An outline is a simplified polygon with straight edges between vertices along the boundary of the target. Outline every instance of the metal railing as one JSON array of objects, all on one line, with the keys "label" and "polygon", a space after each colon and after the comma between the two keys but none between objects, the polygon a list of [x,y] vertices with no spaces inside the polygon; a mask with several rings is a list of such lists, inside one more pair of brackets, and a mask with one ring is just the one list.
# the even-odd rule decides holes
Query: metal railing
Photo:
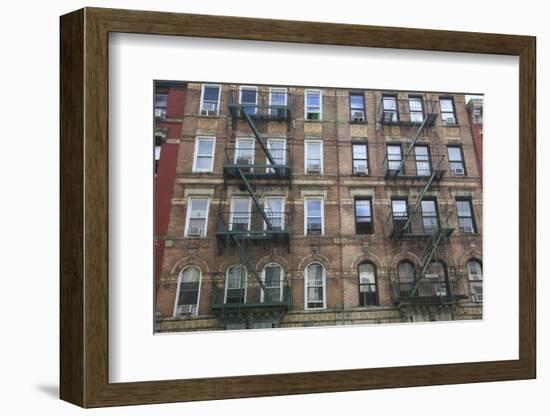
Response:
[{"label": "metal railing", "polygon": [[290,164],[290,153],[288,149],[283,149],[271,148],[268,142],[266,146],[275,164],[271,164],[268,158],[259,145],[254,147],[228,146],[225,149],[225,158],[224,167],[233,169],[240,168],[244,173],[267,174],[289,174]]},{"label": "metal railing", "polygon": [[270,224],[269,228],[262,215],[258,210],[246,211],[223,211],[218,214],[217,233],[223,234],[226,233],[238,233],[247,236],[264,236],[268,234],[281,234],[288,233],[290,229],[290,212],[274,212],[264,206],[264,213]]},{"label": "metal railing", "polygon": [[386,221],[387,226],[390,230],[390,237],[396,238],[401,237],[432,237],[440,231],[444,231],[449,232],[452,228],[451,220],[452,210],[443,210],[422,212],[421,206],[415,210],[415,205],[407,205],[407,210],[402,212],[390,212]]},{"label": "metal railing", "polygon": [[391,294],[393,302],[407,300],[411,302],[444,301],[449,301],[466,298],[468,295],[462,285],[457,281],[452,281],[441,276],[435,277],[426,277],[418,281],[414,281],[400,282],[398,279],[392,282],[392,289]]},{"label": "metal railing", "polygon": [[402,178],[424,178],[428,179],[435,171],[436,173],[435,179],[437,180],[441,179],[445,171],[444,161],[446,156],[442,155],[415,155],[413,152],[403,163],[403,158],[401,155],[385,153],[386,154],[383,160],[383,169],[386,178],[391,178],[395,179]]},{"label": "metal railing", "polygon": [[429,100],[422,98],[418,98],[400,99],[389,96],[382,96],[377,107],[377,121],[383,125],[421,125],[427,119],[426,127],[429,127],[434,124],[436,119],[440,112],[439,100]]},{"label": "metal railing", "polygon": [[249,277],[247,282],[240,285],[234,285],[237,287],[227,287],[227,282],[214,282],[212,286],[211,308],[252,307],[272,307],[276,306],[290,309],[292,303],[292,298],[291,289],[288,281],[281,280],[275,281],[264,281],[265,290],[255,281]]},{"label": "metal railing", "polygon": [[249,89],[244,89],[232,90],[228,91],[228,107],[233,117],[242,118],[242,111],[245,111],[251,118],[278,121],[284,121],[292,118],[292,113],[293,95],[287,92],[274,89],[270,91],[261,89],[257,90]]}]

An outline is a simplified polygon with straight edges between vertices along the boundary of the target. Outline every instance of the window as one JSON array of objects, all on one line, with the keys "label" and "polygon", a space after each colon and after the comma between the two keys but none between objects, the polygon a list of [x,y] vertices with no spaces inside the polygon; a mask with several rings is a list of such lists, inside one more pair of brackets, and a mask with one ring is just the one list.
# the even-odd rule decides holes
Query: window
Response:
[{"label": "window", "polygon": [[349,93],[350,111],[350,118],[351,122],[362,123],[366,121],[365,105],[364,94],[362,93]]},{"label": "window", "polygon": [[394,231],[401,232],[406,231],[410,231],[410,224],[408,225],[406,230],[404,228],[408,221],[408,214],[407,199],[392,199],[392,215]]},{"label": "window", "polygon": [[459,224],[459,228],[461,232],[467,234],[471,234],[476,232],[475,228],[475,224],[472,212],[472,207],[470,199],[456,199],[456,203],[457,213]]},{"label": "window", "polygon": [[[265,211],[267,216],[270,221],[273,231],[279,231],[284,230],[285,225],[284,222],[284,197],[266,197],[264,201]],[[264,220],[264,229],[267,229],[267,225]]]},{"label": "window", "polygon": [[[282,139],[267,139],[267,148],[271,155],[271,156],[277,166],[278,165],[282,166],[286,165],[286,140]],[[276,169],[267,168],[267,173],[274,173]],[[272,163],[266,157],[266,164],[269,165]]]},{"label": "window", "polygon": [[454,107],[454,103],[452,98],[448,97],[440,97],[440,106],[441,116],[442,120],[445,125],[456,125],[457,123]]},{"label": "window", "polygon": [[352,158],[353,174],[358,175],[366,175],[369,173],[368,168],[368,147],[367,143],[353,143],[352,146]]},{"label": "window", "polygon": [[265,266],[263,270],[262,277],[263,282],[265,286],[266,290],[261,292],[261,302],[279,302],[283,300],[283,271],[280,265],[272,263]]},{"label": "window", "polygon": [[463,159],[462,150],[460,146],[448,146],[447,149],[448,151],[449,169],[452,175],[458,176],[462,176],[466,174]]},{"label": "window", "polygon": [[287,109],[285,108],[288,104],[288,94],[286,88],[270,88],[269,97],[269,106],[274,108],[270,108],[270,115],[279,118],[284,118],[286,115]]},{"label": "window", "polygon": [[307,266],[305,272],[305,301],[306,309],[321,309],[325,308],[325,279],[323,266],[317,263],[314,263]]},{"label": "window", "polygon": [[483,300],[483,291],[482,270],[480,262],[476,260],[471,260],[467,262],[467,268],[470,287],[471,298],[472,302],[481,303]]},{"label": "window", "polygon": [[324,234],[323,206],[323,198],[306,198],[305,203],[305,235],[320,235]]},{"label": "window", "polygon": [[193,172],[212,172],[213,168],[215,145],[215,138],[198,137],[196,141],[194,163],[193,168]]},{"label": "window", "polygon": [[397,98],[394,96],[384,95],[382,99],[383,113],[383,122],[388,123],[397,123],[399,120],[399,115],[397,105]]},{"label": "window", "polygon": [[258,94],[257,87],[241,86],[240,88],[239,103],[244,106],[243,109],[247,114],[251,115],[256,114],[257,110],[257,102]]},{"label": "window", "polygon": [[186,221],[185,236],[194,237],[202,237],[206,236],[207,230],[207,223],[209,203],[209,198],[200,198],[190,197],[188,203],[187,216]]},{"label": "window", "polygon": [[158,88],[155,94],[155,117],[160,118],[165,118],[166,116],[168,100],[168,90],[165,88],[162,89]]},{"label": "window", "polygon": [[425,234],[434,234],[438,229],[438,218],[437,214],[436,201],[428,199],[429,200],[422,200],[421,203],[422,218],[423,224],[423,230]]},{"label": "window", "polygon": [[211,85],[203,84],[202,89],[201,99],[200,106],[200,115],[214,116],[219,114],[219,105],[221,90],[221,85]]},{"label": "window", "polygon": [[473,124],[482,124],[483,120],[482,118],[483,114],[482,111],[482,107],[476,107],[478,108],[474,108],[472,112],[472,120]]},{"label": "window", "polygon": [[225,297],[225,303],[237,303],[242,304],[246,302],[247,277],[247,273],[245,267],[241,265],[235,265],[237,266],[232,266],[228,269],[226,274]]},{"label": "window", "polygon": [[322,95],[321,91],[317,90],[305,90],[305,120],[322,120]]},{"label": "window", "polygon": [[417,145],[414,147],[415,155],[416,172],[418,176],[431,176],[431,166],[429,154],[429,147],[425,145]]},{"label": "window", "polygon": [[399,263],[398,268],[399,292],[400,296],[408,296],[414,287],[415,283],[415,278],[414,267],[411,262],[407,261],[403,261]]},{"label": "window", "polygon": [[409,101],[410,119],[411,123],[416,124],[421,124],[424,119],[423,102],[422,97],[418,96],[409,96],[408,103]]},{"label": "window", "polygon": [[249,167],[246,167],[246,165],[253,165],[254,163],[255,143],[254,139],[236,139],[236,146],[234,158],[234,163],[240,167],[243,172],[251,172],[253,168]]},{"label": "window", "polygon": [[305,172],[308,174],[323,174],[323,160],[322,141],[305,140]]},{"label": "window", "polygon": [[388,144],[386,148],[387,152],[388,170],[394,173],[398,172],[403,175],[404,172],[404,165],[399,172],[402,160],[402,155],[401,146],[397,144]]},{"label": "window", "polygon": [[377,285],[376,272],[375,268],[372,264],[367,262],[359,265],[359,302],[360,306],[378,305]]},{"label": "window", "polygon": [[154,154],[155,165],[154,168],[155,174],[157,173],[158,169],[159,161],[160,159],[162,146],[164,139],[162,135],[157,134],[155,135]]},{"label": "window", "polygon": [[181,271],[178,279],[176,301],[174,311],[174,316],[191,315],[197,315],[198,311],[201,276],[200,270],[194,266],[189,266]]},{"label": "window", "polygon": [[251,209],[251,199],[247,197],[236,197],[232,199],[230,217],[230,230],[235,231],[250,231]]},{"label": "window", "polygon": [[355,202],[355,216],[356,234],[372,234],[373,232],[372,210],[372,206],[371,199],[356,199]]},{"label": "window", "polygon": [[447,296],[447,287],[445,266],[440,262],[434,261],[429,264],[428,269],[426,275],[426,280],[429,284],[430,292],[426,294],[429,296]]}]

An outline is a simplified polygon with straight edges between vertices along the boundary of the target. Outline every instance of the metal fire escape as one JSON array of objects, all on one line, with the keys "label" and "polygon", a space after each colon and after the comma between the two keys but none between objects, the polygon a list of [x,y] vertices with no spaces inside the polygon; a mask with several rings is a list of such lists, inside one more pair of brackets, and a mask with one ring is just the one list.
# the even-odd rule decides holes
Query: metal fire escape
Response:
[{"label": "metal fire escape", "polygon": [[424,135],[429,135],[438,115],[436,101],[426,102],[420,98],[400,100],[393,96],[383,96],[378,107],[379,122],[381,127],[388,126],[396,126],[400,128],[407,128],[411,138],[402,154],[401,144],[389,145],[384,160],[385,178],[389,185],[402,186],[418,189],[416,201],[409,205],[407,199],[397,201],[392,200],[389,217],[387,222],[390,228],[389,238],[398,243],[411,240],[425,242],[423,251],[419,256],[421,263],[413,281],[401,282],[394,270],[391,274],[392,296],[396,304],[453,304],[456,299],[454,284],[448,278],[448,274],[430,273],[430,268],[433,262],[441,258],[441,254],[445,252],[447,243],[454,230],[449,223],[451,212],[440,212],[435,201],[425,197],[427,193],[442,180],[445,173],[443,166],[444,155],[431,155],[428,145],[419,139]]},{"label": "metal fire escape", "polygon": [[267,137],[266,133],[270,122],[285,127],[286,131],[290,130],[292,118],[290,96],[287,92],[260,92],[256,89],[249,91],[248,95],[243,95],[243,91],[229,91],[228,102],[229,123],[231,132],[247,133],[242,137],[235,137],[234,144],[226,144],[225,153],[226,157],[223,169],[225,191],[231,186],[251,199],[241,197],[249,207],[243,210],[231,201],[227,201],[231,206],[228,212],[220,208],[216,234],[219,254],[228,253],[234,249],[241,263],[253,278],[253,283],[246,282],[245,296],[240,297],[238,301],[227,299],[227,287],[222,294],[220,288],[214,288],[211,305],[213,311],[219,313],[223,320],[251,320],[250,316],[259,310],[269,310],[279,318],[291,305],[289,284],[281,281],[280,290],[273,290],[273,282],[266,282],[255,264],[250,251],[262,246],[284,245],[290,251],[289,214],[282,201],[279,207],[270,206],[269,198],[263,198],[258,191],[258,186],[265,190],[272,186],[284,186],[291,187],[291,173],[289,155],[285,136],[279,138]]}]

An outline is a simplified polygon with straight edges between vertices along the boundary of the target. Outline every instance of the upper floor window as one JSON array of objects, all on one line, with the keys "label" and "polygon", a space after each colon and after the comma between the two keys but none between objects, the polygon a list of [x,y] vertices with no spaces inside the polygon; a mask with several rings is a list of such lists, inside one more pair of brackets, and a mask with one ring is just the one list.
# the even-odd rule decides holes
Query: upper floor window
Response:
[{"label": "upper floor window", "polygon": [[475,225],[472,208],[471,200],[467,198],[463,199],[456,198],[456,206],[459,225],[460,230],[462,233],[471,234],[476,232]]},{"label": "upper floor window", "polygon": [[424,118],[423,104],[423,100],[421,96],[409,96],[408,101],[409,104],[410,118],[411,123],[417,124],[421,124],[423,122]]},{"label": "upper floor window", "polygon": [[194,266],[189,266],[180,272],[177,285],[176,301],[174,311],[174,316],[191,315],[197,315],[198,310],[201,275],[200,270]]},{"label": "upper floor window", "polygon": [[388,144],[386,147],[386,154],[388,170],[395,174],[404,174],[404,164],[402,167],[402,152],[401,145],[397,144]]},{"label": "upper floor window", "polygon": [[202,198],[190,197],[188,203],[186,223],[185,232],[185,236],[201,237],[206,236],[207,230],[207,222],[209,202],[209,198]]},{"label": "upper floor window", "polygon": [[323,202],[323,198],[306,198],[305,203],[305,216],[304,214],[305,222],[305,235],[320,235],[324,234]]},{"label": "upper floor window", "polygon": [[352,157],[353,175],[366,175],[369,173],[368,166],[368,147],[367,143],[353,143],[352,146]]},{"label": "upper floor window", "polygon": [[[275,165],[278,165],[282,166],[286,165],[286,139],[278,139],[268,138],[267,141],[267,148]],[[267,173],[274,173],[275,169],[271,168],[267,168]],[[266,156],[266,164],[271,166],[271,163]]]},{"label": "upper floor window", "polygon": [[465,167],[463,159],[462,148],[459,146],[447,146],[449,165],[449,169],[452,175],[458,176],[462,176],[466,174]]},{"label": "upper floor window", "polygon": [[240,169],[245,172],[250,172],[254,169],[251,167],[247,167],[246,165],[254,165],[255,147],[255,140],[246,138],[237,138],[236,141],[236,145],[234,159],[234,163],[239,166]]},{"label": "upper floor window", "polygon": [[231,202],[230,223],[230,230],[235,231],[246,231],[250,230],[251,220],[251,198],[245,197],[234,197]]},{"label": "upper floor window", "polygon": [[482,270],[480,262],[476,260],[471,260],[467,262],[467,269],[470,287],[471,298],[472,302],[479,303],[483,301],[483,291]]},{"label": "upper floor window", "polygon": [[453,125],[457,124],[457,121],[455,111],[454,102],[452,98],[448,97],[440,97],[440,106],[441,116],[442,120],[445,125]]},{"label": "upper floor window", "polygon": [[218,115],[219,111],[219,105],[221,90],[221,85],[203,84],[202,86],[202,90],[200,106],[200,114],[203,115],[213,116]]},{"label": "upper floor window", "polygon": [[415,283],[415,276],[414,267],[412,263],[408,261],[401,261],[398,266],[398,270],[399,292],[400,296],[408,296],[414,287]]},{"label": "upper floor window", "polygon": [[212,172],[213,168],[215,145],[215,138],[211,137],[198,137],[196,140],[195,150],[195,154],[193,166],[193,172]]},{"label": "upper floor window", "polygon": [[[410,223],[408,220],[408,203],[407,199],[401,198],[395,198],[391,200],[392,216],[394,230],[398,232],[403,232],[401,231],[410,232]],[[404,227],[407,226],[407,229]]]},{"label": "upper floor window", "polygon": [[[284,230],[285,224],[285,205],[283,197],[266,197],[264,201],[265,213],[267,217],[270,222],[273,231],[279,231]],[[264,220],[264,229],[267,229],[267,224]]]},{"label": "upper floor window", "polygon": [[429,147],[426,145],[417,145],[414,147],[416,171],[417,176],[431,176],[431,166],[429,154]]},{"label": "upper floor window", "polygon": [[269,92],[269,96],[270,116],[285,117],[287,109],[285,108],[288,104],[288,97],[287,88],[276,87],[272,87]]},{"label": "upper floor window", "polygon": [[366,118],[364,93],[349,93],[350,111],[350,119],[352,122],[361,123],[365,122]]},{"label": "upper floor window", "polygon": [[160,118],[164,118],[166,117],[168,101],[168,90],[164,88],[157,88],[155,95],[155,117]]},{"label": "upper floor window", "polygon": [[426,294],[430,296],[447,296],[447,282],[445,265],[438,261],[433,261],[429,264],[426,276],[426,280],[428,284],[429,291]]},{"label": "upper floor window", "polygon": [[243,304],[246,302],[247,280],[247,272],[244,266],[240,265],[236,265],[228,268],[226,275],[226,279],[224,299],[224,303],[236,303]]},{"label": "upper floor window", "polygon": [[305,172],[308,174],[318,174],[318,175],[323,173],[323,154],[322,141],[318,140],[305,140]]},{"label": "upper floor window", "polygon": [[320,90],[305,90],[305,120],[322,120],[322,94]]},{"label": "upper floor window", "polygon": [[482,107],[475,107],[472,112],[472,122],[475,124],[482,124],[483,120],[483,118]]},{"label": "upper floor window", "polygon": [[377,283],[375,267],[370,262],[360,263],[358,270],[359,274],[359,302],[360,306],[378,305]]},{"label": "upper floor window", "polygon": [[317,263],[312,263],[306,267],[305,274],[305,309],[322,309],[326,307],[325,273],[322,265]]},{"label": "upper floor window", "polygon": [[355,216],[356,234],[373,234],[372,206],[371,199],[355,199]]},{"label": "upper floor window", "polygon": [[265,287],[265,291],[262,290],[261,295],[261,302],[279,302],[283,300],[283,272],[282,268],[279,264],[271,263],[266,265],[262,273],[262,279]]},{"label": "upper floor window", "polygon": [[384,95],[382,99],[383,115],[383,121],[386,123],[397,123],[399,120],[399,115],[396,96],[390,95]]},{"label": "upper floor window", "polygon": [[244,111],[251,115],[256,114],[257,110],[258,91],[257,87],[251,86],[241,86],[240,89],[239,99],[239,103],[244,106]]},{"label": "upper floor window", "polygon": [[423,230],[425,234],[431,234],[435,233],[438,229],[438,219],[437,212],[436,201],[432,199],[423,199],[421,202],[421,210],[422,214]]}]

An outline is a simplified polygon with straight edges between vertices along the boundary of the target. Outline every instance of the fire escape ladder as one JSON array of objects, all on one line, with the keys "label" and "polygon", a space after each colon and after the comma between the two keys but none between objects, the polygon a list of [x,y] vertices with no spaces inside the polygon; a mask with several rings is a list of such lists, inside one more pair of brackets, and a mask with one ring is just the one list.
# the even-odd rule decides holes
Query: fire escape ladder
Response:
[{"label": "fire escape ladder", "polygon": [[268,230],[272,231],[272,224],[260,203],[256,194],[250,185],[250,184],[243,172],[241,168],[237,168],[237,171],[244,185],[248,192],[251,196],[254,203],[260,213],[266,224]]},{"label": "fire escape ladder", "polygon": [[427,125],[432,120],[431,115],[433,114],[429,114],[424,117],[424,118],[422,122],[418,127],[418,129],[404,155],[399,166],[396,171],[401,172],[407,160],[407,159],[415,145],[422,132]]},{"label": "fire escape ladder", "polygon": [[407,220],[402,228],[401,227],[400,234],[405,230],[407,230],[411,223],[419,208],[424,196],[429,189],[434,180],[437,172],[433,170],[427,182],[420,193],[415,204],[410,211],[407,216]]}]

